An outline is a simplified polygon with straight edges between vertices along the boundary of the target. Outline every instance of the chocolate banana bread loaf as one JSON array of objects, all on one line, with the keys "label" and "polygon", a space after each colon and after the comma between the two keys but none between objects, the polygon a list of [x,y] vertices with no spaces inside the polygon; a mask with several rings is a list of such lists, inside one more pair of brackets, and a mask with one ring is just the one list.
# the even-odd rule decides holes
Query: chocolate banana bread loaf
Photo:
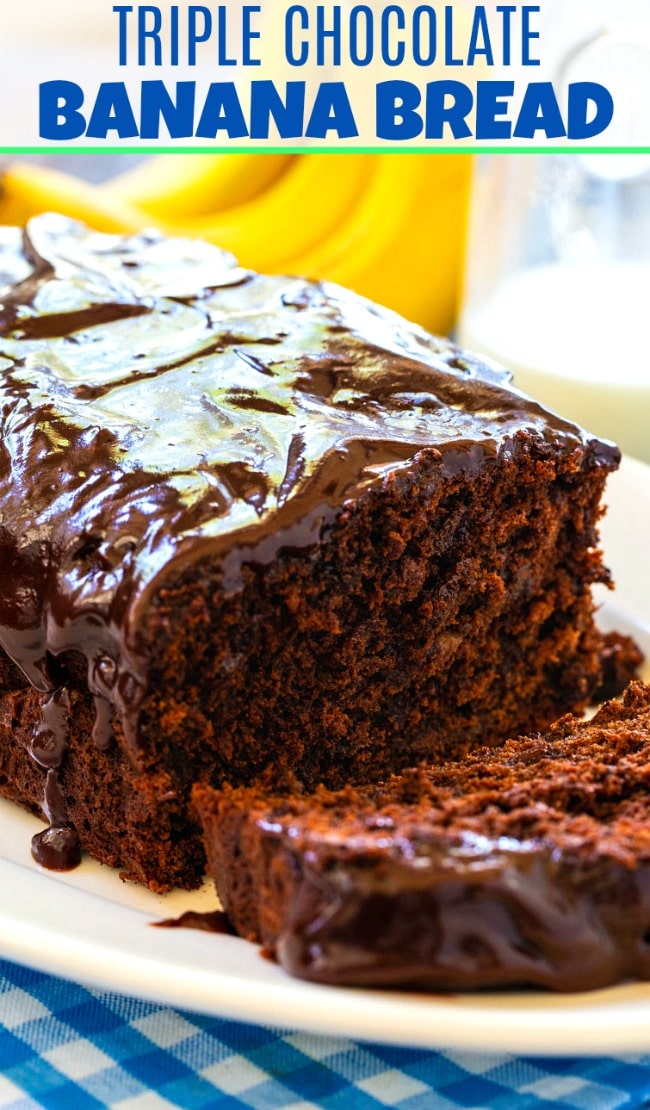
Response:
[{"label": "chocolate banana bread loaf", "polygon": [[563,991],[603,987],[625,978],[650,979],[650,687],[634,682],[621,703],[608,702],[590,723],[567,715],[545,734],[509,741],[497,750],[479,749],[459,761],[422,766],[377,785],[308,794],[295,789],[279,793],[261,788],[195,788],[195,800],[205,828],[208,859],[224,907],[240,934],[263,942],[289,971],[304,978],[328,983],[389,986],[412,985],[455,990],[529,984]]},{"label": "chocolate banana bread loaf", "polygon": [[51,214],[0,236],[1,455],[0,462],[0,792],[48,818],[50,828],[34,839],[34,855],[49,867],[70,867],[82,849],[154,889],[199,884],[205,864],[198,824],[188,804],[193,783],[247,783],[266,770],[280,778],[290,769],[309,788],[383,776],[423,758],[440,759],[547,724],[567,710],[582,708],[599,681],[602,640],[594,625],[590,586],[607,578],[597,548],[596,526],[606,474],[617,466],[619,452],[511,389],[507,373],[333,285],[251,274],[213,246],[146,234],[125,238],[103,235]]}]

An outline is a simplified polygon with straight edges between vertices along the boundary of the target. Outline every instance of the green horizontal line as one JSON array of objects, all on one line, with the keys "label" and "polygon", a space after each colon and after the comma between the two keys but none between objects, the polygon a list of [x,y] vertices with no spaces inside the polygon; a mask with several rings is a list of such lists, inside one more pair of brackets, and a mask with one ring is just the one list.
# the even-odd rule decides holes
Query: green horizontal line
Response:
[{"label": "green horizontal line", "polygon": [[339,146],[335,147],[305,146],[158,146],[142,144],[137,146],[0,146],[0,155],[20,155],[59,154],[63,155],[170,154],[237,154],[246,153],[269,154],[303,154],[307,153],[326,154],[465,154],[469,153],[502,154],[650,154],[650,146],[578,146],[574,145],[546,147],[492,146],[475,145],[459,146]]}]

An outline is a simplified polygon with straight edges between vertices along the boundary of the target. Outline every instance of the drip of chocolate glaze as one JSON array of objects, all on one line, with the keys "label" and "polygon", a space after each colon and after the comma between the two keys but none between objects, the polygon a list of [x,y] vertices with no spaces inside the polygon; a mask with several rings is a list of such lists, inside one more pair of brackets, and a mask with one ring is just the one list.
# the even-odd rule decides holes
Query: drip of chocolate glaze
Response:
[{"label": "drip of chocolate glaze", "polygon": [[31,846],[31,853],[35,861],[47,870],[62,871],[74,870],[81,863],[81,847],[78,835],[73,827],[69,826],[50,826],[32,837]]},{"label": "drip of chocolate glaze", "polygon": [[30,747],[30,754],[42,768],[57,770],[61,765],[67,747],[68,723],[70,708],[69,694],[65,686],[61,686],[46,697],[41,709],[41,721],[34,733]]},{"label": "drip of chocolate glaze", "polygon": [[66,687],[60,687],[52,692],[43,703],[41,713],[41,723],[34,733],[30,747],[32,758],[47,771],[44,790],[43,809],[50,826],[32,838],[32,855],[37,862],[50,870],[70,870],[79,863],[81,856],[80,843],[76,832],[68,818],[66,805],[59,779],[59,771],[66,752],[68,740],[68,721],[70,709],[70,699]]},{"label": "drip of chocolate glaze", "polygon": [[111,717],[112,715],[112,707],[109,699],[101,695],[94,695],[95,721],[93,728],[92,737],[93,741],[97,748],[105,751],[109,749],[113,738]]},{"label": "drip of chocolate glaze", "polygon": [[[535,441],[539,450],[575,459],[575,467],[615,469],[619,453],[510,388],[508,373],[331,284],[255,275],[239,269],[231,257],[206,244],[146,234],[127,238],[101,235],[60,217],[44,216],[30,222],[25,233],[9,228],[0,232],[0,561],[0,645],[47,701],[63,686],[55,662],[69,651],[85,655],[98,718],[94,739],[101,747],[109,740],[109,706],[120,720],[126,744],[138,756],[138,718],[147,687],[147,661],[141,633],[150,601],[162,585],[187,565],[205,559],[222,566],[225,592],[241,590],[245,564],[266,565],[285,549],[310,557],[340,512],[368,489],[397,478],[426,456],[439,474],[476,473],[517,449],[518,440]],[[56,740],[40,737],[34,740],[35,755]]]},{"label": "drip of chocolate glaze", "polygon": [[31,853],[36,862],[47,869],[65,871],[74,869],[81,861],[81,846],[77,832],[67,819],[67,809],[56,768],[47,771],[43,807],[49,822],[48,828],[33,836],[31,843]]}]

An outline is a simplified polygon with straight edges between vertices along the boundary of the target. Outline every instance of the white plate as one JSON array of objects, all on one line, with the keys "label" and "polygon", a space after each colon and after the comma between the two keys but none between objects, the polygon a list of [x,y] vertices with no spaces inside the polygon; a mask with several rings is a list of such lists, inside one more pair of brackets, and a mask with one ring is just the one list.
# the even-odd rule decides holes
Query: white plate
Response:
[{"label": "white plate", "polygon": [[[29,850],[31,834],[43,825],[7,802],[0,803],[1,846],[0,851],[0,955],[63,976],[180,1007],[253,1022],[328,1034],[424,1047],[548,1055],[635,1052],[650,1051],[650,985],[629,985],[607,990],[564,996],[530,992],[443,996],[321,987],[294,980],[260,955],[257,947],[236,938],[183,929],[152,930],[150,923],[189,909],[213,909],[217,902],[208,888],[194,894],[174,893],[163,898],[120,881],[115,873],[89,860],[67,876],[42,872],[32,861]],[[650,544],[650,468],[627,459],[621,471],[612,479],[608,499],[612,506],[603,530],[606,553],[619,583],[614,603],[607,601],[600,617],[603,624],[634,632],[650,658],[650,587],[646,578]]]}]

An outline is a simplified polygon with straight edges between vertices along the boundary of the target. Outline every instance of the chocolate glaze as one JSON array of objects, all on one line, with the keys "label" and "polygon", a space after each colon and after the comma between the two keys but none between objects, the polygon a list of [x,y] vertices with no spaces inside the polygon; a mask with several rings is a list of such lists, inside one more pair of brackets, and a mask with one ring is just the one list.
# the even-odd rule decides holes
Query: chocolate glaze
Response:
[{"label": "chocolate glaze", "polygon": [[32,855],[35,861],[47,869],[65,871],[73,869],[78,865],[81,859],[81,846],[76,830],[72,827],[67,819],[65,799],[61,790],[57,769],[48,769],[46,777],[44,790],[43,811],[49,822],[49,827],[32,837],[31,846]]},{"label": "chocolate glaze", "polygon": [[300,881],[276,946],[278,959],[290,972],[302,978],[341,984],[430,987],[456,990],[528,985],[570,991],[593,989],[629,978],[650,978],[650,946],[645,938],[650,917],[650,862],[631,869],[610,861],[586,870],[535,842],[495,841],[466,832],[455,844],[420,844],[413,853],[397,841],[391,858],[390,835],[382,837],[385,856],[378,860],[368,843],[352,864],[337,856],[333,846],[311,845],[299,861]]},{"label": "chocolate glaze", "polygon": [[48,870],[66,871],[75,869],[81,861],[81,845],[77,834],[74,828],[68,825],[58,825],[52,824],[41,832],[32,836],[31,847],[31,852],[35,861]]},{"label": "chocolate glaze", "polygon": [[[119,714],[127,743],[137,750],[137,717],[147,686],[147,664],[138,635],[140,618],[163,579],[188,562],[210,556],[222,561],[224,590],[240,589],[244,563],[268,564],[283,547],[310,552],[343,506],[390,474],[407,468],[421,451],[434,452],[441,474],[480,469],[510,450],[519,431],[577,459],[576,465],[615,467],[617,449],[593,439],[510,388],[507,372],[467,354],[334,285],[255,275],[238,268],[231,256],[197,241],[166,240],[154,233],[124,238],[100,234],[50,214],[31,221],[24,233],[9,227],[0,235],[0,347],[2,423],[0,450],[0,553],[4,570],[0,595],[0,645],[51,705],[66,684],[62,655],[79,651],[88,661],[88,684],[99,713],[94,740],[103,748],[110,742],[109,711]],[[50,712],[47,743],[60,761],[66,745],[66,714]],[[43,740],[34,738],[34,758],[43,756]]]},{"label": "chocolate glaze", "polygon": [[227,915],[221,910],[199,912],[190,910],[185,912],[178,917],[165,919],[151,924],[155,927],[162,928],[187,928],[225,935],[237,935]]},{"label": "chocolate glaze", "polygon": [[43,810],[50,823],[49,827],[32,838],[31,847],[33,858],[44,867],[55,870],[69,870],[77,866],[81,858],[81,848],[76,831],[70,825],[67,819],[65,800],[60,785],[58,771],[63,762],[67,746],[70,698],[65,686],[61,686],[45,697],[42,704],[40,725],[33,733],[29,750],[33,759],[47,771],[44,790]]}]

